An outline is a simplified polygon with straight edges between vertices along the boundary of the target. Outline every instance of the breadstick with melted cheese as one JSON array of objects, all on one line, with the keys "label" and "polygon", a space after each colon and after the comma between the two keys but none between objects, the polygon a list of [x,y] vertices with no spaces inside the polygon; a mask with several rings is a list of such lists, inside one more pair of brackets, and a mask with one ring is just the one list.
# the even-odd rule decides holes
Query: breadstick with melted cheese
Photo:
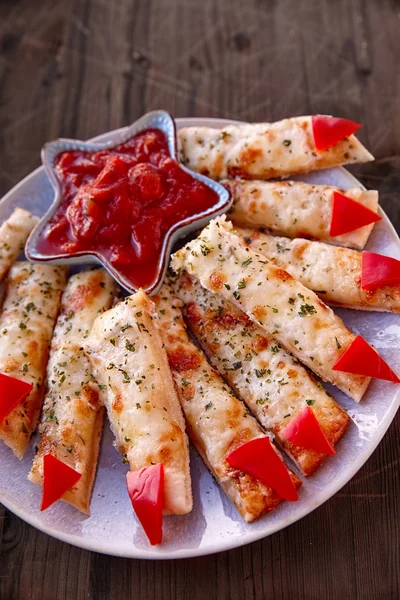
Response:
[{"label": "breadstick with melted cheese", "polygon": [[4,221],[0,227],[0,281],[5,275],[24,248],[25,243],[30,233],[39,219],[24,209],[17,207],[8,219]]},{"label": "breadstick with melted cheese", "polygon": [[373,190],[369,191],[358,188],[350,189],[346,191],[327,185],[313,185],[295,181],[281,182],[275,182],[228,180],[220,182],[233,194],[234,202],[228,216],[236,226],[265,228],[276,234],[293,238],[299,237],[326,241],[335,245],[359,249],[363,249],[374,226],[372,223],[342,235],[331,237],[330,232],[334,192],[338,192],[376,213],[378,209],[378,192]]},{"label": "breadstick with melted cheese", "polygon": [[235,231],[244,239],[251,249],[264,255],[272,261],[277,266],[284,269],[308,288],[314,291],[326,304],[360,310],[400,313],[400,285],[387,285],[371,290],[363,290],[361,286],[362,274],[362,253],[349,249],[335,247],[325,243],[298,239],[291,240],[287,238],[268,235],[254,230],[237,228]]},{"label": "breadstick with melted cheese", "polygon": [[334,145],[323,150],[318,150],[315,143],[311,116],[299,116],[272,123],[230,125],[222,129],[203,127],[190,127],[181,129],[178,133],[181,160],[188,168],[216,179],[239,177],[246,179],[271,179],[346,164],[371,161],[373,157],[353,134]]},{"label": "breadstick with melted cheese", "polygon": [[42,406],[44,391],[44,383],[51,339],[59,308],[61,295],[66,283],[67,270],[63,267],[22,262],[17,262],[12,267],[8,276],[3,311],[0,317],[0,373],[25,381],[34,387],[23,403],[15,407],[0,423],[0,437],[13,451],[20,460],[26,451],[30,438],[36,428]]},{"label": "breadstick with melted cheese", "polygon": [[[174,298],[168,285],[164,284],[154,300],[158,312],[162,338],[165,346],[180,400],[187,422],[189,436],[207,466],[246,522],[251,522],[263,514],[271,511],[283,500],[274,490],[248,475],[230,466],[226,460],[227,455],[237,447],[255,438],[266,436],[255,419],[248,414],[243,404],[234,396],[216,371],[210,366],[201,350],[196,347],[189,337],[180,310],[180,301]],[[296,486],[300,485],[300,480],[292,473],[292,480]]]},{"label": "breadstick with melted cheese", "polygon": [[286,271],[277,267],[263,256],[251,251],[231,229],[231,225],[221,217],[214,220],[203,230],[198,238],[189,243],[172,257],[172,268],[176,271],[183,269],[197,277],[205,288],[220,295],[234,303],[254,321],[258,323],[289,351],[325,381],[331,382],[356,401],[360,401],[370,382],[371,378],[333,370],[332,368],[343,353],[357,337],[344,325],[343,321],[312,292],[306,288]]},{"label": "breadstick with melted cheese", "polygon": [[310,475],[319,467],[327,455],[298,445],[288,441],[280,433],[306,406],[310,406],[323,432],[333,447],[344,434],[350,418],[313,378],[306,369],[284,350],[280,344],[236,307],[221,296],[212,294],[201,286],[198,280],[185,274],[176,281],[173,289],[186,306],[182,309],[186,321],[213,365],[243,400],[265,429],[272,432],[285,452],[291,456],[304,475]]},{"label": "breadstick with melted cheese", "polygon": [[74,506],[85,514],[89,514],[90,498],[95,475],[102,429],[104,410],[101,399],[101,391],[97,382],[92,373],[92,367],[82,347],[89,334],[95,319],[99,314],[110,308],[114,297],[115,285],[110,275],[102,269],[97,269],[79,272],[70,278],[62,297],[61,310],[53,335],[47,371],[46,395],[39,429],[41,434],[39,446],[29,477],[33,483],[43,484],[43,459],[46,454],[51,454],[82,475],[77,484],[62,496],[62,500]]},{"label": "breadstick with melted cheese", "polygon": [[111,427],[116,439],[116,446],[133,471],[159,463],[164,464],[164,514],[185,514],[192,510],[192,498],[189,465],[189,452],[184,419],[174,385],[165,350],[156,324],[157,318],[153,302],[141,291],[121,301],[113,308],[98,317],[85,344],[97,380],[104,388],[105,402]]}]

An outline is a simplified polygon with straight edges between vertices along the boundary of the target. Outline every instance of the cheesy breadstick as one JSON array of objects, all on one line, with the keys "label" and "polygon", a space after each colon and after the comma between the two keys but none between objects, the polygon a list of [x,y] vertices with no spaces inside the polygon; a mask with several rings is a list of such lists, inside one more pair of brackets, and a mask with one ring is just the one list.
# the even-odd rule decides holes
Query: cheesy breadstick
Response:
[{"label": "cheesy breadstick", "polygon": [[[246,179],[271,179],[340,165],[373,160],[372,156],[354,135],[338,134],[332,137],[327,148],[318,139],[321,129],[331,129],[330,125],[336,120],[328,116],[316,117],[302,116],[286,119],[273,123],[266,123],[235,125],[228,126],[223,129],[216,129],[205,127],[190,127],[181,129],[178,133],[180,145],[181,160],[188,168],[216,179],[231,177],[240,177]],[[356,131],[359,127],[355,124],[350,130]]]},{"label": "cheesy breadstick", "polygon": [[378,207],[378,192],[373,190],[369,191],[356,188],[345,191],[334,187],[325,185],[313,185],[294,181],[280,182],[247,181],[233,180],[222,180],[223,185],[233,194],[234,202],[228,216],[236,226],[265,228],[276,234],[293,238],[300,237],[326,241],[336,245],[359,249],[363,249],[374,226],[374,222],[340,235],[331,236],[330,232],[335,193],[343,194],[354,202],[354,209],[365,207],[377,214]]},{"label": "cheesy breadstick", "polygon": [[[253,439],[265,437],[265,434],[255,419],[248,414],[243,404],[234,397],[219,375],[210,365],[201,351],[194,344],[189,337],[179,307],[181,303],[172,295],[169,285],[165,284],[154,298],[159,317],[161,332],[180,400],[188,425],[188,433],[208,468],[246,521],[251,522],[263,514],[272,511],[283,498],[275,490],[245,473],[232,467],[227,461],[227,456],[236,448]],[[297,487],[301,483],[294,474],[290,473],[293,484]]]},{"label": "cheesy breadstick", "polygon": [[62,495],[61,499],[89,515],[90,499],[96,468],[102,429],[104,409],[101,400],[101,391],[97,382],[92,373],[92,368],[89,360],[83,351],[83,345],[88,336],[96,317],[110,307],[114,297],[115,285],[113,279],[102,269],[83,271],[72,276],[69,281],[62,297],[61,310],[53,335],[47,371],[46,393],[40,428],[41,438],[29,477],[33,483],[42,484],[44,471],[43,462],[44,456],[49,453],[82,475],[75,486]]},{"label": "cheesy breadstick", "polygon": [[165,352],[157,327],[154,305],[142,290],[126,298],[96,319],[92,330],[85,344],[97,379],[104,389],[105,402],[116,445],[133,472],[159,463],[164,465],[164,514],[186,514],[192,509],[192,500],[188,445],[184,420]]},{"label": "cheesy breadstick", "polygon": [[51,337],[59,309],[61,294],[65,286],[67,270],[63,267],[22,262],[16,262],[11,269],[6,283],[6,294],[0,321],[0,373],[29,383],[34,387],[22,404],[17,405],[0,423],[0,437],[13,451],[20,460],[26,451],[30,438],[36,428],[42,405],[46,367],[48,359]]},{"label": "cheesy breadstick", "polygon": [[174,287],[178,296],[185,304],[183,311],[186,321],[213,365],[238,394],[266,430],[272,432],[281,446],[294,460],[304,475],[311,475],[328,455],[316,448],[312,434],[304,447],[290,442],[280,432],[305,409],[312,410],[323,433],[331,446],[335,445],[343,435],[349,422],[349,417],[312,377],[302,365],[285,351],[279,343],[231,303],[226,301],[222,296],[212,294],[201,286],[198,280],[185,274],[178,278]]},{"label": "cheesy breadstick", "polygon": [[400,313],[400,285],[385,285],[369,290],[362,290],[362,263],[364,254],[351,249],[339,248],[320,242],[271,236],[254,230],[237,228],[236,232],[244,239],[251,249],[264,255],[271,260],[279,267],[284,269],[308,288],[314,291],[325,302],[330,305],[362,310]]},{"label": "cheesy breadstick", "polygon": [[323,379],[334,384],[357,402],[361,399],[370,381],[369,377],[332,370],[335,364],[346,349],[352,344],[356,336],[344,325],[343,321],[312,292],[306,288],[286,271],[277,267],[263,256],[257,254],[241,243],[240,238],[232,232],[229,224],[222,217],[214,220],[201,232],[200,236],[173,255],[172,266],[174,270],[184,269],[199,279],[203,286],[233,302],[253,320],[263,327],[289,351]]}]

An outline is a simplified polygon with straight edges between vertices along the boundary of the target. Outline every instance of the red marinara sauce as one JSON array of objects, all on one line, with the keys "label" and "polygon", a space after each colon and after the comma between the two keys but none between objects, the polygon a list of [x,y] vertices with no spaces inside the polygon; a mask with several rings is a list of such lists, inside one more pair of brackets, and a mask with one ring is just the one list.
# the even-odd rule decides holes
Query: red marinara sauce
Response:
[{"label": "red marinara sauce", "polygon": [[61,188],[62,197],[59,207],[43,231],[38,241],[38,250],[44,254],[74,254],[78,252],[96,251],[101,254],[136,287],[148,287],[153,283],[157,273],[162,244],[168,230],[176,223],[190,216],[203,212],[216,204],[219,198],[216,192],[184,171],[170,155],[166,135],[158,129],[148,129],[134,136],[124,143],[109,149],[95,152],[77,151],[62,152],[56,159],[55,169]]}]

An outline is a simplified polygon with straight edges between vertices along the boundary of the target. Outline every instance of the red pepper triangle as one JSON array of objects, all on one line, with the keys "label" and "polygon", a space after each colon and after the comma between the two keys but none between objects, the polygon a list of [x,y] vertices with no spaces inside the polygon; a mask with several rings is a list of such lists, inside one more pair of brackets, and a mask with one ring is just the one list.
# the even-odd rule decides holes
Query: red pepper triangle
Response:
[{"label": "red pepper triangle", "polygon": [[307,406],[280,431],[281,435],[291,442],[304,448],[314,450],[322,454],[328,454],[332,455],[336,452],[321,428],[319,423],[311,407]]},{"label": "red pepper triangle", "polygon": [[392,286],[400,284],[400,260],[399,260],[371,252],[362,252],[362,268],[361,287],[365,290],[371,290],[388,285],[388,286]]},{"label": "red pepper triangle", "polygon": [[334,145],[353,134],[361,128],[361,124],[355,122],[347,119],[323,115],[312,116],[312,126],[315,145],[317,150],[324,150]]},{"label": "red pepper triangle", "polygon": [[361,336],[357,336],[352,343],[341,356],[332,368],[334,370],[346,372],[391,381],[395,383],[400,383],[400,379],[397,376],[390,368],[386,362],[380,357],[377,351],[364,340]]},{"label": "red pepper triangle", "polygon": [[127,482],[128,492],[135,512],[151,544],[154,545],[161,543],[163,534],[162,529],[164,501],[164,468],[162,462],[149,467],[145,467],[139,470],[127,473]]},{"label": "red pepper triangle", "polygon": [[283,498],[289,501],[297,501],[298,497],[297,490],[291,478],[290,473],[283,461],[274,449],[268,437],[260,437],[252,440],[239,447],[226,457],[227,462],[232,466],[257,479],[266,485],[272,488]]},{"label": "red pepper triangle", "polygon": [[0,374],[0,424],[6,416],[20,403],[26,398],[33,388],[31,384],[13,377],[2,374]]},{"label": "red pepper triangle", "polygon": [[332,214],[330,228],[330,236],[335,237],[353,231],[359,228],[381,220],[381,217],[371,210],[360,203],[334,190],[333,195],[333,201]]},{"label": "red pepper triangle", "polygon": [[48,454],[44,456],[43,463],[43,491],[42,496],[41,511],[45,510],[64,495],[64,493],[70,489],[78,482],[82,475],[52,455]]}]

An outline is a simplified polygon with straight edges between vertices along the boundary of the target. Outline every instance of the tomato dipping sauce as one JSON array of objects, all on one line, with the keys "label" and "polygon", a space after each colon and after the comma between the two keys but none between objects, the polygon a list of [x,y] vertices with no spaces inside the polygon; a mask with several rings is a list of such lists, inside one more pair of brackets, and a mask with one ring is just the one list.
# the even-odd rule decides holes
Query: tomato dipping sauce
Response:
[{"label": "tomato dipping sauce", "polygon": [[99,252],[136,287],[149,287],[154,281],[158,272],[158,264],[164,239],[169,229],[178,222],[209,209],[219,202],[218,194],[205,184],[184,171],[170,155],[166,135],[158,129],[148,129],[134,136],[124,143],[109,149],[94,152],[84,151],[66,151],[57,156],[55,163],[55,171],[61,187],[61,201],[57,210],[38,238],[37,249],[42,254],[74,254],[78,252]]}]

